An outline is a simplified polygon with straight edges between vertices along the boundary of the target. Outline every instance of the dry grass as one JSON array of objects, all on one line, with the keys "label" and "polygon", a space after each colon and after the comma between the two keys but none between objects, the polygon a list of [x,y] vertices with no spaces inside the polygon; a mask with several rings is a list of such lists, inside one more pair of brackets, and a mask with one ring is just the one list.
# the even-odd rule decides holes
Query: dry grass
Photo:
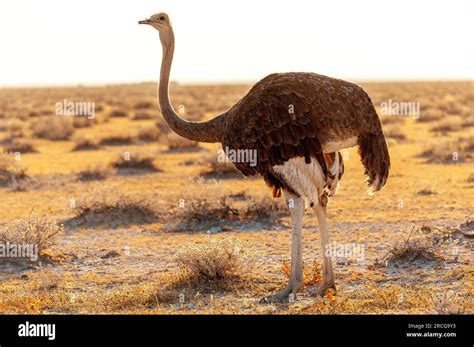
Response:
[{"label": "dry grass", "polygon": [[116,134],[108,136],[107,136],[101,139],[99,143],[102,145],[113,146],[115,146],[128,145],[133,143],[134,139],[133,137],[127,134]]},{"label": "dry grass", "polygon": [[398,124],[392,124],[388,126],[384,126],[383,131],[386,137],[397,140],[401,141],[406,140],[406,136],[403,132],[401,128]]},{"label": "dry grass", "polygon": [[76,138],[74,142],[75,142],[74,146],[73,151],[95,150],[99,149],[100,147],[97,143],[97,142],[92,139],[88,137],[79,137],[77,138]]},{"label": "dry grass", "polygon": [[430,122],[437,121],[444,117],[445,113],[441,110],[434,108],[430,107],[425,110],[422,111],[420,116],[417,121],[420,122]]},{"label": "dry grass", "polygon": [[152,113],[144,111],[135,111],[132,116],[131,119],[134,120],[149,120],[157,118],[152,114]]},{"label": "dry grass", "polygon": [[435,195],[437,194],[436,191],[434,191],[428,188],[425,188],[420,190],[415,194],[425,196]]},{"label": "dry grass", "polygon": [[77,116],[73,117],[73,124],[74,128],[85,128],[90,127],[98,123],[98,118],[94,117],[95,118],[90,118],[83,116]]},{"label": "dry grass", "polygon": [[22,154],[27,153],[33,153],[37,152],[33,143],[29,141],[16,139],[11,143],[3,146],[5,147],[4,152],[7,153],[20,153]]},{"label": "dry grass", "polygon": [[426,158],[428,163],[436,163],[453,164],[463,162],[471,162],[474,158],[474,136],[469,138],[461,138],[454,140],[447,140],[432,144],[423,151],[419,156]]},{"label": "dry grass", "polygon": [[0,157],[0,187],[10,186],[18,182],[25,180],[29,177],[26,173],[26,169],[18,166],[16,161],[9,155],[2,154]]},{"label": "dry grass", "polygon": [[[18,220],[0,229],[0,243],[4,244],[8,243],[10,244],[23,245],[27,244],[37,246],[38,256],[42,254],[44,250],[54,244],[56,236],[63,231],[63,227],[52,220],[37,216],[32,213],[27,219]],[[30,258],[4,258],[0,257],[0,261],[8,261],[25,260]]]},{"label": "dry grass", "polygon": [[32,129],[33,135],[39,138],[43,138],[49,140],[68,140],[74,132],[74,129],[72,120],[70,117],[56,116],[50,116],[48,117],[44,117],[33,123],[32,124]]},{"label": "dry grass", "polygon": [[174,216],[177,221],[173,226],[173,230],[178,231],[205,231],[211,228],[223,231],[237,227],[241,228],[250,222],[258,221],[261,227],[270,227],[279,220],[281,216],[287,214],[286,209],[276,200],[271,199],[267,197],[261,198],[252,197],[246,201],[246,205],[237,207],[228,197],[224,196],[214,200],[203,198],[193,199],[182,207],[175,208],[174,212]]},{"label": "dry grass", "polygon": [[[413,227],[409,232],[407,236],[402,235],[402,241],[397,242],[387,253],[386,255],[376,261],[378,265],[403,264],[408,264],[418,262],[435,261],[439,256],[435,253],[440,244],[435,242],[431,239],[425,237],[421,237],[418,235],[422,229],[417,229]],[[414,238],[414,235],[419,236]]]},{"label": "dry grass", "polygon": [[[55,244],[44,250],[42,259],[49,260],[44,269],[35,264],[3,264],[0,285],[0,313],[62,314],[66,313],[177,314],[237,314],[404,314],[473,312],[472,240],[474,233],[469,196],[473,188],[473,146],[469,139],[474,118],[472,112],[472,82],[432,82],[426,83],[363,83],[376,107],[388,99],[420,102],[421,119],[399,116],[380,117],[389,139],[392,169],[388,185],[372,199],[364,195],[363,170],[355,148],[346,150],[345,172],[338,194],[328,205],[331,238],[337,243],[362,243],[366,245],[365,260],[334,263],[337,292],[329,291],[322,301],[313,296],[310,288],[306,288],[291,305],[257,304],[260,299],[281,289],[288,281],[282,273],[282,261],[288,259],[291,240],[291,221],[283,199],[273,200],[261,178],[244,178],[225,173],[233,170],[233,164],[212,162],[218,155],[203,159],[197,146],[169,152],[166,135],[170,130],[156,107],[156,83],[99,87],[31,89],[2,89],[0,96],[0,152],[17,140],[31,143],[38,152],[24,155],[0,175],[5,184],[0,186],[0,221],[7,226],[33,208],[37,215],[66,221],[68,232],[59,234]],[[216,239],[231,237],[257,245],[264,255],[252,259],[254,268],[228,280],[205,280],[173,261],[176,250],[189,243],[198,244],[203,241],[203,230]],[[54,102],[65,99],[95,100],[104,107],[91,127],[74,129],[74,135],[99,141],[108,136],[128,136],[123,148],[103,146],[86,151],[72,151],[74,138],[59,142],[37,137],[31,130],[34,122],[54,119]],[[174,85],[170,93],[176,109],[188,120],[203,121],[226,110],[244,95],[251,86],[194,86]],[[438,228],[422,226],[408,242],[426,244],[434,250],[435,261],[427,260],[423,255],[410,261],[412,254],[388,267],[370,266],[395,246],[404,247],[398,232],[409,227],[411,222],[421,225],[430,223]],[[106,165],[124,151],[153,155],[155,162],[167,170],[162,173],[137,176],[115,175],[113,170],[96,167],[97,162]],[[308,210],[304,218],[305,285],[312,286],[318,282],[318,268],[313,266],[313,259],[320,259],[320,242],[315,214]],[[458,119],[462,116],[462,125],[456,131],[434,132],[430,128]],[[156,124],[161,137],[151,142],[144,139],[156,137],[152,130],[142,140],[135,135]],[[420,160],[414,157],[431,143],[436,147],[445,147]],[[110,110],[120,110],[128,115],[105,120]],[[458,165],[423,165],[425,159],[434,163],[452,162]],[[200,148],[213,153],[215,145],[203,143]],[[101,178],[110,171],[107,179],[96,182],[87,179]],[[397,199],[404,199],[404,208],[397,208]],[[453,151],[458,151],[459,161],[452,161]],[[209,177],[201,177],[206,170],[213,172]],[[191,209],[195,222],[187,220]],[[111,188],[106,193],[94,187]],[[21,179],[10,179],[16,171]],[[178,208],[182,198],[185,202],[184,208]],[[400,141],[399,132],[408,139]],[[77,182],[82,172],[85,180]],[[148,170],[120,169],[138,172]]]},{"label": "dry grass", "polygon": [[106,179],[109,174],[108,170],[101,165],[92,165],[90,166],[89,166],[85,169],[79,172],[77,175],[78,180],[83,181],[93,181],[102,180]]},{"label": "dry grass", "polygon": [[463,121],[462,117],[458,116],[450,116],[435,124],[436,125],[431,128],[431,131],[445,133],[462,130],[463,125]]},{"label": "dry grass", "polygon": [[132,107],[136,110],[138,110],[149,109],[154,107],[155,103],[148,101],[139,101]]},{"label": "dry grass", "polygon": [[97,195],[89,196],[77,203],[75,207],[75,216],[67,221],[63,224],[73,227],[83,226],[88,227],[95,227],[101,225],[108,225],[112,227],[124,226],[136,224],[144,224],[156,222],[159,218],[159,214],[155,204],[145,199],[137,199],[126,195],[106,194],[97,192]]},{"label": "dry grass", "polygon": [[[322,268],[317,261],[313,261],[312,266],[307,266],[305,262],[303,262],[303,268],[304,286],[309,286],[318,285],[322,283]],[[290,279],[291,269],[291,265],[289,261],[284,261],[282,265],[282,270],[286,277]]]},{"label": "dry grass", "polygon": [[138,135],[139,140],[146,142],[156,142],[160,139],[161,133],[159,129],[153,126],[149,126],[151,127],[142,128],[139,130]]},{"label": "dry grass", "polygon": [[197,142],[188,140],[174,133],[168,133],[166,137],[166,142],[169,150],[194,150],[199,149],[199,146]]},{"label": "dry grass", "polygon": [[117,169],[119,173],[124,173],[145,172],[162,172],[154,163],[155,157],[142,154],[130,154],[130,157],[120,156],[114,161],[109,165],[113,168]]},{"label": "dry grass", "polygon": [[117,110],[113,110],[109,113],[109,117],[116,118],[120,118],[129,116],[127,115],[129,114],[125,111],[116,109]]},{"label": "dry grass", "polygon": [[217,152],[208,152],[203,153],[200,159],[199,163],[205,165],[208,167],[201,175],[204,177],[212,177],[226,175],[234,176],[239,177],[243,177],[240,172],[236,169],[234,164],[230,161],[219,161]]},{"label": "dry grass", "polygon": [[467,182],[470,183],[474,183],[474,173],[471,173],[467,179]]},{"label": "dry grass", "polygon": [[258,251],[247,242],[240,241],[234,238],[225,238],[217,239],[207,236],[204,242],[198,244],[194,243],[181,247],[175,255],[175,259],[191,277],[205,281],[213,281],[232,280],[243,275],[251,269]]}]

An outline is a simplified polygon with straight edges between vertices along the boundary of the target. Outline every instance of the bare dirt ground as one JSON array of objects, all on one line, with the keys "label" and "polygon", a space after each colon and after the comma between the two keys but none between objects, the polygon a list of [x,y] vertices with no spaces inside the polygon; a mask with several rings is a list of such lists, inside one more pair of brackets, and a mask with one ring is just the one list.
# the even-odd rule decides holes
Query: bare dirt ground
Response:
[{"label": "bare dirt ground", "polygon": [[[260,304],[259,299],[283,287],[287,280],[291,235],[289,215],[282,201],[273,200],[268,189],[260,178],[243,178],[228,165],[216,161],[218,145],[191,143],[169,133],[156,107],[154,84],[46,89],[0,89],[0,176],[0,243],[33,239],[42,246],[40,260],[36,262],[14,259],[0,259],[0,313],[137,313],[141,314],[220,313],[234,314],[277,313],[474,313],[473,291],[474,275],[473,256],[474,139],[473,82],[368,83],[362,84],[378,108],[388,140],[392,163],[388,186],[373,196],[367,196],[362,166],[355,148],[343,151],[345,170],[337,195],[329,202],[328,209],[332,242],[337,246],[358,245],[358,251],[334,259],[337,290],[320,299],[311,295],[311,289],[320,279],[321,252],[317,220],[309,208],[305,214],[303,235],[306,287],[296,301],[285,304]],[[186,119],[206,119],[224,111],[242,96],[251,86],[188,86],[172,85],[171,100]],[[92,121],[80,116],[68,117],[55,115],[55,104],[64,100],[95,102],[96,116]],[[381,107],[389,100],[419,102],[421,117],[389,115]],[[229,259],[217,266],[219,241],[230,247]],[[211,265],[225,272],[210,274],[198,270]],[[184,264],[196,260],[199,264],[194,269]]]}]

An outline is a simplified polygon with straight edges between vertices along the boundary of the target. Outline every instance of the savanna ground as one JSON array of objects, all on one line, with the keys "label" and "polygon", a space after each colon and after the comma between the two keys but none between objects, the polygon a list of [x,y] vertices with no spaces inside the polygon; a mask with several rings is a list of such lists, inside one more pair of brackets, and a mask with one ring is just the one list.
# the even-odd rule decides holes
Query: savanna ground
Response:
[{"label": "savanna ground", "polygon": [[[294,302],[283,304],[260,304],[259,299],[283,287],[288,279],[291,235],[289,215],[281,201],[274,200],[260,178],[244,179],[228,165],[217,161],[218,144],[194,144],[170,133],[156,107],[156,84],[143,84],[120,86],[0,90],[0,242],[40,244],[40,260],[35,262],[10,258],[0,258],[0,313],[246,313],[473,313],[473,253],[474,141],[473,82],[426,83],[363,83],[381,114],[381,103],[390,100],[420,102],[421,117],[381,115],[391,154],[392,168],[387,187],[373,196],[367,196],[362,167],[356,149],[344,150],[345,170],[337,195],[328,204],[331,239],[337,245],[358,245],[358,252],[344,254],[334,260],[337,291],[328,293],[323,299],[311,296],[310,289],[320,281],[321,252],[316,218],[310,210],[305,214],[303,236],[306,287]],[[245,94],[250,86],[183,86],[171,85],[171,100],[186,119],[206,119],[225,110]],[[64,100],[95,102],[96,118],[88,120],[85,116],[55,116],[55,104]]]}]

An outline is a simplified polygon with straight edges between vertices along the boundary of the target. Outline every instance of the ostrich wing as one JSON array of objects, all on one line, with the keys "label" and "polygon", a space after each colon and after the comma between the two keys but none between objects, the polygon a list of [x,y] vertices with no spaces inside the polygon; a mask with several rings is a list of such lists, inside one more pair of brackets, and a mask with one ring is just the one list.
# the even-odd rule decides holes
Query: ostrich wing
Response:
[{"label": "ostrich wing", "polygon": [[377,133],[380,129],[380,122],[370,99],[363,89],[352,83],[311,73],[286,73],[270,75],[260,81],[233,107],[227,113],[227,122],[222,141],[223,148],[236,149],[257,150],[257,165],[253,167],[246,163],[233,163],[245,175],[266,174],[272,166],[282,164],[293,157],[304,157],[308,163],[315,156],[326,174],[323,152],[331,152],[356,145],[357,137],[362,133]]}]

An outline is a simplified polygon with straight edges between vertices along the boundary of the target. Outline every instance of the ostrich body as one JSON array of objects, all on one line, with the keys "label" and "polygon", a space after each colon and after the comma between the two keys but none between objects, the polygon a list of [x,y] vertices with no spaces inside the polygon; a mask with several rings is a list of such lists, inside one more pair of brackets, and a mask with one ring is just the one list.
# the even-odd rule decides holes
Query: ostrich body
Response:
[{"label": "ostrich body", "polygon": [[333,196],[344,169],[340,150],[358,145],[370,192],[379,191],[385,184],[389,173],[390,159],[379,118],[369,97],[361,87],[348,82],[312,73],[282,73],[272,74],[257,82],[245,96],[225,113],[205,122],[190,122],[179,117],[171,106],[168,93],[169,77],[174,50],[174,35],[168,15],[159,13],[138,23],[151,25],[158,30],[163,50],[158,97],[163,117],[173,131],[190,140],[202,142],[220,142],[225,150],[255,150],[257,155],[257,163],[233,162],[237,169],[246,176],[260,174],[273,192],[273,197],[279,197],[283,193],[289,207],[292,223],[291,271],[288,285],[281,292],[263,299],[270,302],[285,301],[291,295],[295,296],[303,285],[302,240],[301,234],[305,199],[315,211],[320,231],[323,259],[323,281],[315,293],[321,295],[328,289],[335,286],[331,257],[326,251],[329,240],[326,212],[328,197]]}]

